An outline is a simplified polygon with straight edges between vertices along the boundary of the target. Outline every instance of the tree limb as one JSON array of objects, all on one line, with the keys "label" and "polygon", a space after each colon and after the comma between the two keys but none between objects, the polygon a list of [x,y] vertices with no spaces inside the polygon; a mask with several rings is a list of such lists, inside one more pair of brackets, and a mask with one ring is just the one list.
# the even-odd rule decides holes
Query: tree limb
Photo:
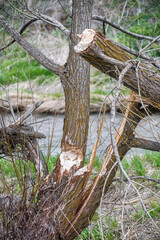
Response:
[{"label": "tree limb", "polygon": [[25,122],[26,119],[30,117],[29,116],[45,101],[40,101],[36,103],[30,108],[19,118],[12,124],[10,125],[20,125]]},{"label": "tree limb", "polygon": [[[139,39],[145,39],[151,41],[152,41],[156,38],[152,38],[152,37],[139,34],[134,33],[127,30],[122,27],[117,25],[118,24],[113,23],[109,20],[104,17],[99,16],[95,15],[93,15],[92,19],[95,20],[101,21],[106,23],[115,28],[126,34],[131,35],[129,36],[135,37]],[[160,41],[158,38],[156,41],[156,42]]]},{"label": "tree limb", "polygon": [[25,159],[30,160],[34,165],[37,172],[38,176],[46,176],[48,173],[48,169],[41,150],[40,150],[37,138],[41,139],[46,137],[43,133],[35,132],[33,128],[28,125],[23,124],[26,119],[44,102],[40,101],[35,104],[35,105],[28,109],[28,111],[24,114],[17,120],[13,123],[7,127],[5,127],[5,125],[2,115],[2,122],[3,124],[1,129],[0,127],[0,153],[2,153],[6,155],[10,155],[10,153],[8,149],[16,150],[17,152],[17,144],[21,145],[22,151],[22,153]]},{"label": "tree limb", "polygon": [[75,46],[74,50],[78,53],[91,64],[102,72],[118,80],[120,72],[122,71],[123,67],[127,65],[127,62],[132,62],[133,64],[130,70],[126,73],[124,77],[123,84],[127,87],[133,90],[134,92],[139,93],[139,86],[141,91],[141,96],[147,99],[151,99],[152,104],[158,108],[160,108],[160,100],[159,96],[160,86],[160,74],[154,70],[153,65],[145,62],[140,62],[138,69],[139,80],[137,80],[137,76],[136,71],[138,61],[131,56],[122,49],[116,45],[109,39],[105,39],[103,35],[97,31],[92,29],[86,29],[81,36],[81,42]]},{"label": "tree limb", "polygon": [[36,14],[34,12],[34,16],[35,14],[38,19],[39,17],[39,20],[41,20],[51,25],[56,27],[62,31],[66,36],[69,40],[70,38],[70,33],[68,29],[62,24],[57,20],[55,18],[47,16],[48,15],[40,14],[42,13]]},{"label": "tree limb", "polygon": [[114,42],[113,43],[121,48],[127,52],[137,57],[140,57],[141,58],[152,62],[152,64],[159,68],[160,68],[160,67],[156,62],[157,59],[153,57],[149,57],[146,55],[142,53],[141,55],[140,52],[130,48],[121,44],[117,42],[112,41]]},{"label": "tree limb", "polygon": [[56,64],[51,60],[48,58],[43,54],[36,48],[25,40],[22,37],[14,28],[9,25],[9,24],[1,14],[0,17],[0,27],[1,25],[3,29],[7,31],[10,36],[14,38],[17,43],[23,48],[36,60],[42,65],[49,70],[54,73],[58,75],[60,74],[60,70],[62,67],[60,65]]},{"label": "tree limb", "polygon": [[160,143],[158,142],[156,142],[154,141],[141,138],[134,138],[129,144],[130,148],[137,148],[146,149],[148,150],[160,152]]},{"label": "tree limb", "polygon": [[[22,34],[26,29],[29,25],[38,20],[39,19],[34,18],[32,19],[25,24],[23,26],[20,30],[19,33]],[[12,40],[6,45],[1,48],[0,51],[3,51],[4,50],[11,45],[17,40],[14,39]]]}]

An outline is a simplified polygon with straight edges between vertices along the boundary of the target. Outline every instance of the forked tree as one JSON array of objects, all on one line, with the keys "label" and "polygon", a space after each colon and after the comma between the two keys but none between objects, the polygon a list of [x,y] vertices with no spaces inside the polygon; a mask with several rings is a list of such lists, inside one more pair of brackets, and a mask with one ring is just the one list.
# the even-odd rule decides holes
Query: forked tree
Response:
[{"label": "forked tree", "polygon": [[[1,199],[1,211],[4,219],[7,219],[7,227],[4,223],[3,233],[5,238],[26,239],[74,239],[82,230],[88,226],[96,210],[100,203],[101,196],[106,193],[113,180],[119,165],[121,167],[121,161],[130,148],[134,147],[148,149],[158,151],[160,146],[158,142],[148,141],[144,139],[135,138],[134,131],[141,119],[145,117],[148,113],[158,112],[160,104],[159,91],[160,93],[160,77],[157,62],[150,63],[137,60],[126,51],[132,51],[126,48],[124,49],[111,41],[95,30],[91,29],[91,22],[92,18],[117,26],[98,16],[92,16],[93,0],[73,0],[72,6],[71,23],[71,32],[55,19],[47,16],[38,11],[34,11],[28,6],[26,1],[21,1],[17,5],[12,1],[8,1],[8,6],[23,15],[30,20],[24,25],[19,33],[10,25],[5,17],[5,12],[0,17],[0,25],[13,39],[12,44],[14,40],[35,59],[42,65],[59,76],[62,84],[65,96],[65,115],[63,131],[63,136],[61,144],[61,152],[54,170],[49,176],[42,152],[38,148],[37,138],[43,137],[43,134],[37,133],[30,127],[25,124],[25,119],[42,103],[38,103],[30,109],[20,118],[7,128],[4,127],[3,118],[2,119],[3,126],[0,130],[0,152],[10,156],[14,163],[14,151],[20,144],[23,157],[34,164],[37,174],[37,179],[32,192],[28,197],[27,190],[19,178],[19,183],[21,191],[21,197],[17,198],[14,196]],[[90,63],[104,73],[118,80],[118,86],[122,83],[132,90],[130,97],[126,106],[125,114],[120,127],[116,133],[114,133],[115,104],[119,97],[119,86],[112,105],[112,122],[111,127],[112,143],[109,147],[101,168],[96,177],[92,181],[90,177],[103,122],[101,122],[97,140],[93,148],[89,164],[84,167],[84,162],[87,142],[89,123],[90,101]],[[52,25],[57,27],[67,36],[69,44],[69,55],[67,61],[64,66],[58,65],[25,40],[21,34],[30,24],[37,20],[41,20]],[[135,34],[135,37],[147,39],[152,42],[158,41],[158,38],[153,38],[141,35]],[[140,55],[147,60],[147,56]],[[119,30],[126,31],[120,27]],[[79,44],[79,37],[81,40]]]}]

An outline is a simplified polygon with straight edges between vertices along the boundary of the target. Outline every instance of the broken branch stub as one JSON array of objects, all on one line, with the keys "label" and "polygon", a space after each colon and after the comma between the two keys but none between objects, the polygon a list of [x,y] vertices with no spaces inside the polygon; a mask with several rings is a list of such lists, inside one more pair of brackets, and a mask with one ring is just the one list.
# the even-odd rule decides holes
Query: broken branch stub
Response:
[{"label": "broken branch stub", "polygon": [[[123,84],[137,93],[140,93],[142,97],[147,98],[145,99],[150,99],[151,103],[158,108],[160,108],[160,99],[159,95],[160,89],[160,73],[155,70],[152,64],[148,62],[141,62],[137,65],[138,61],[121,48],[113,43],[111,40],[107,39],[99,32],[95,30],[91,29],[87,29],[83,31],[81,36],[81,40],[74,48],[75,52],[79,54],[92,65],[98,69],[102,72],[118,80],[121,71],[128,63],[130,61],[133,63],[131,68],[124,76],[123,80]],[[138,70],[138,79],[136,73]]]}]

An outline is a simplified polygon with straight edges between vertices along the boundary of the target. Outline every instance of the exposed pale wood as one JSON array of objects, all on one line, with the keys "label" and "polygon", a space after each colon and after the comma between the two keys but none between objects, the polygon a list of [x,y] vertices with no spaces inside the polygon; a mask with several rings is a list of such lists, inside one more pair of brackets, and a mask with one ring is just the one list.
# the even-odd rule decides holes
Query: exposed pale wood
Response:
[{"label": "exposed pale wood", "polygon": [[[153,66],[149,63],[141,62],[137,65],[138,61],[135,59],[121,48],[108,39],[105,39],[103,35],[96,31],[92,29],[86,29],[82,34],[82,41],[75,46],[75,51],[78,53],[91,64],[102,72],[116,79],[119,79],[119,74],[128,61],[132,61],[133,65],[131,69],[126,73],[123,80],[123,84],[137,93],[140,93],[142,97],[151,100],[152,104],[157,106],[157,108],[160,108],[160,99],[159,95],[160,89],[160,73],[155,70]],[[89,40],[86,45],[84,38],[88,38]],[[138,78],[136,77],[138,72]]]},{"label": "exposed pale wood", "polygon": [[62,178],[64,177],[68,178],[67,179],[73,175],[73,173],[77,171],[82,165],[84,160],[83,153],[83,149],[79,149],[78,147],[71,145],[68,144],[68,143],[64,143],[62,147],[62,151],[58,159],[57,168],[56,172],[55,177],[56,182],[61,182]]},{"label": "exposed pale wood", "polygon": [[[98,174],[89,188],[84,191],[80,205],[78,208],[79,209],[74,219],[70,225],[65,235],[67,239],[73,239],[70,237],[77,234],[74,231],[73,226],[80,233],[80,229],[84,229],[89,223],[89,219],[91,219],[94,213],[100,202],[102,194],[104,188],[104,193],[106,192],[112,182],[115,175],[117,169],[116,158],[115,158],[112,146],[109,146],[107,154],[102,165],[102,167]],[[117,132],[116,137],[116,141],[118,146],[121,160],[130,148],[128,144],[128,140],[132,138],[134,134],[134,130],[138,123],[145,115],[141,111],[141,114],[137,114],[142,106],[138,103],[134,103],[135,96],[133,92],[130,97],[130,102],[129,102],[122,122],[120,127]],[[106,177],[107,178],[106,187],[104,184]]]}]

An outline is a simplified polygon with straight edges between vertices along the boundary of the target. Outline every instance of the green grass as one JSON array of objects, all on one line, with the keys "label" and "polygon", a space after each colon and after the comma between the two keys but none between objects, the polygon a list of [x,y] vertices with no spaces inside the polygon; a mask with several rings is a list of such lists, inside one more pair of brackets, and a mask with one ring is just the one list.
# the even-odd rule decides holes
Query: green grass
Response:
[{"label": "green grass", "polygon": [[[150,205],[146,208],[149,208],[147,209],[152,218],[155,220],[157,219],[158,221],[160,218],[160,205],[159,201],[152,200],[149,204]],[[139,210],[135,213],[132,215],[132,217],[134,220],[135,221],[139,221],[141,222],[148,218],[148,217],[142,208],[143,207],[139,207]]]},{"label": "green grass", "polygon": [[145,176],[146,170],[145,168],[143,159],[137,155],[136,155],[134,156],[133,157],[131,163],[131,164],[132,169],[136,172],[137,175],[141,176]]},{"label": "green grass", "polygon": [[160,202],[158,201],[151,201],[151,203],[150,204],[152,209],[150,210],[150,214],[152,218],[156,219],[160,219]]},{"label": "green grass", "polygon": [[128,161],[125,157],[122,161],[122,164],[127,173],[133,174],[141,176],[144,176],[146,172],[144,157],[138,156],[139,155],[134,155],[131,160],[132,161]]},{"label": "green grass", "polygon": [[48,165],[47,163],[49,173],[51,173],[53,170],[56,164],[57,160],[59,156],[59,154],[58,154],[54,156],[50,155],[49,160],[46,155],[45,157],[44,157],[46,162],[48,162]]},{"label": "green grass", "polygon": [[96,94],[98,94],[106,96],[107,95],[107,91],[100,89],[96,89],[91,93]]},{"label": "green grass", "polygon": [[[3,159],[1,157],[0,162],[0,168],[4,175],[11,178],[15,178],[16,176],[15,170],[12,159],[7,159],[9,160]],[[30,172],[34,174],[35,172],[34,166],[33,163],[29,162],[29,161],[27,162],[23,160],[14,160],[16,165],[17,171],[18,169],[19,174],[24,176],[24,173],[29,170]]]},{"label": "green grass", "polygon": [[9,53],[9,49],[6,53],[5,51],[6,56],[3,61],[1,67],[1,73],[0,83],[2,84],[6,84],[6,85],[19,82],[27,81],[28,79],[32,81],[33,80],[37,79],[37,84],[48,83],[52,82],[56,77],[57,79],[57,75],[56,75],[42,66],[35,60],[31,57],[22,49],[18,46],[15,47],[14,48],[13,47]]},{"label": "green grass", "polygon": [[91,96],[91,103],[102,103],[103,101],[100,97],[96,96],[98,97],[94,96]]},{"label": "green grass", "polygon": [[103,73],[96,69],[97,70],[93,69],[95,70],[91,71],[91,79],[93,83],[97,83],[97,80],[99,82],[97,86],[101,86],[105,84],[105,83],[109,83],[111,81],[109,76]]},{"label": "green grass", "polygon": [[[10,178],[15,178],[16,176],[15,169],[13,163],[11,159],[6,160],[6,159],[1,158],[0,161],[0,168],[4,175]],[[20,175],[24,176],[25,172],[28,171],[34,176],[34,174],[36,178],[36,172],[33,163],[29,162],[31,161],[19,160],[15,160],[15,163],[17,168]],[[51,173],[56,163],[57,159],[59,155],[58,153],[56,156],[50,156],[47,164],[49,173]],[[45,161],[47,162],[47,156],[44,156]]]},{"label": "green grass", "polygon": [[[140,13],[141,14],[134,14],[130,16],[127,17],[127,24],[125,21],[125,17],[123,21],[122,19],[121,25],[123,22],[124,21],[124,24],[130,25],[127,29],[132,32],[135,33],[148,36],[155,37],[159,35],[160,35],[160,20],[159,22],[160,16],[160,12],[156,5],[154,10],[149,12],[148,11]],[[138,48],[137,39],[121,32],[120,32],[118,33],[117,34],[117,40],[122,44],[136,50],[140,50]],[[149,54],[150,56],[159,57],[160,55],[159,49],[156,50],[158,51],[151,51]],[[141,47],[143,48],[149,43],[145,40],[144,39]],[[154,43],[151,47],[155,49],[158,48],[158,44]],[[139,18],[138,21],[134,21],[138,18]],[[148,9],[150,9],[149,6]],[[153,4],[152,7],[153,9]]]},{"label": "green grass", "polygon": [[62,93],[57,92],[53,94],[52,95],[52,99],[55,100],[58,98],[64,97],[64,94]]},{"label": "green grass", "polygon": [[[98,171],[100,170],[102,163],[102,161],[98,158],[100,157],[96,156],[93,164],[93,168]],[[90,156],[89,156],[85,158],[85,165],[89,163],[90,159]]]},{"label": "green grass", "polygon": [[115,217],[113,218],[105,217],[105,219],[102,219],[103,223],[103,225],[101,230],[98,224],[95,225],[95,227],[93,222],[93,226],[91,226],[87,228],[83,231],[82,232],[76,239],[79,240],[88,240],[86,239],[95,240],[101,240],[102,238],[102,233],[103,231],[103,235],[104,239],[109,240],[120,240],[119,236],[120,236],[119,230],[118,223]]},{"label": "green grass", "polygon": [[151,167],[156,167],[156,168],[160,167],[160,153],[158,152],[152,152],[146,151],[145,153],[145,157],[146,161],[151,162],[149,163],[153,166]]},{"label": "green grass", "polygon": [[123,85],[120,91],[121,94],[125,95],[129,95],[131,91],[130,89],[124,86]]},{"label": "green grass", "polygon": [[94,227],[93,229],[87,228],[84,230],[82,232],[79,236],[80,237],[75,238],[78,240],[89,240],[87,239],[92,240],[100,240],[102,239],[101,234],[101,229],[100,231],[99,226]]}]

